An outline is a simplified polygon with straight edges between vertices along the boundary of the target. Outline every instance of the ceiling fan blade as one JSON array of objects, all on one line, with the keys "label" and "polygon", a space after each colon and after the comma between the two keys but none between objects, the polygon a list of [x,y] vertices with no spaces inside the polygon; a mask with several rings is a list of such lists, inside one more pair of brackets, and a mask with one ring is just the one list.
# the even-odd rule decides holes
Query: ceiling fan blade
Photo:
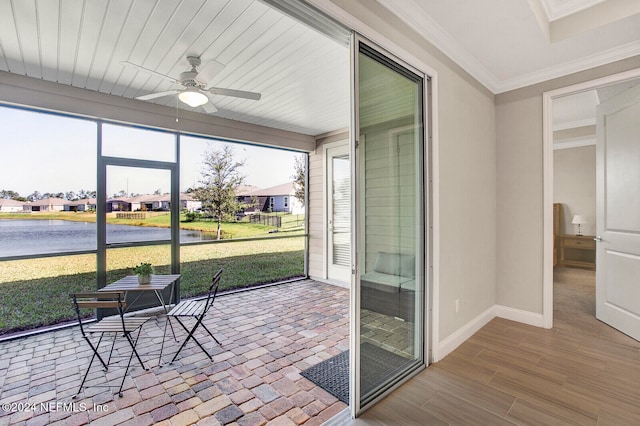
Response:
[{"label": "ceiling fan blade", "polygon": [[255,100],[261,100],[261,94],[259,93],[232,89],[212,87],[212,88],[208,89],[209,92],[215,95],[229,96],[248,99]]},{"label": "ceiling fan blade", "polygon": [[225,68],[225,65],[221,63],[214,60],[210,60],[201,68],[196,78],[200,82],[206,85],[218,74]]},{"label": "ceiling fan blade", "polygon": [[180,92],[177,90],[170,90],[172,91],[168,91],[153,93],[137,97],[134,99],[143,100],[149,100],[161,97],[178,94]]},{"label": "ceiling fan blade", "polygon": [[123,65],[132,67],[144,72],[151,74],[169,81],[173,83],[180,83],[175,78],[162,74],[150,69],[141,66],[127,61],[122,61],[121,64]]},{"label": "ceiling fan blade", "polygon": [[202,106],[203,110],[208,114],[212,114],[218,111],[217,109],[211,101],[209,101],[209,102],[203,105]]}]

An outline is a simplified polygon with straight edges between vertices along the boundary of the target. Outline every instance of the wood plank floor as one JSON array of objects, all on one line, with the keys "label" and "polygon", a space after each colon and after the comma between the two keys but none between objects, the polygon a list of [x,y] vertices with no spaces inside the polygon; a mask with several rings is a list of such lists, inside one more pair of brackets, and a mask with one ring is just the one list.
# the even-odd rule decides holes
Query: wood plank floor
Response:
[{"label": "wood plank floor", "polygon": [[494,319],[442,361],[433,365],[368,411],[352,424],[358,425],[617,425],[640,425],[640,343],[628,337],[595,319],[595,272],[558,267],[554,275],[554,327],[550,331],[501,319]]}]

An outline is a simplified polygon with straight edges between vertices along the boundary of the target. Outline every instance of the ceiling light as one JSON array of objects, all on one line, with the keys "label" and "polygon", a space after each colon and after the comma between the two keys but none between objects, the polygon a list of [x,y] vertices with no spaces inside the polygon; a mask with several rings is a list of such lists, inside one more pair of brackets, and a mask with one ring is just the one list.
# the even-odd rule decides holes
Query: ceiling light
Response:
[{"label": "ceiling light", "polygon": [[181,101],[192,107],[197,107],[205,104],[209,101],[208,97],[204,94],[197,90],[187,90],[180,93],[178,97]]}]

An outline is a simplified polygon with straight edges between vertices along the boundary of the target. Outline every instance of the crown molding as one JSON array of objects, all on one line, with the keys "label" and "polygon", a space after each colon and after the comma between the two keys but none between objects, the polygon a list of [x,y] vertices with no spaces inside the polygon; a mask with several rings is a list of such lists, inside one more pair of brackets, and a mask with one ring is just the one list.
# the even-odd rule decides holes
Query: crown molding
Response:
[{"label": "crown molding", "polygon": [[430,16],[422,10],[415,0],[406,0],[399,2],[396,0],[375,0],[380,4],[397,16],[413,29],[423,36],[427,40],[468,73],[495,94],[499,86],[499,82],[495,76],[479,61],[469,52],[463,47]]},{"label": "crown molding", "polygon": [[602,3],[606,0],[565,0],[561,1],[555,0],[539,0],[542,4],[547,14],[549,21],[553,21],[572,15],[601,3]]},{"label": "crown molding", "polygon": [[432,44],[473,77],[495,94],[507,92],[614,62],[632,57],[640,54],[640,41],[636,41],[585,57],[505,80],[500,80],[467,50],[463,47],[419,6],[416,0],[405,0],[401,2],[394,0],[375,0],[393,13]]},{"label": "crown molding", "polygon": [[640,55],[640,41],[635,41],[596,54],[554,66],[500,82],[497,94],[517,89],[561,77],[593,68],[635,56]]}]

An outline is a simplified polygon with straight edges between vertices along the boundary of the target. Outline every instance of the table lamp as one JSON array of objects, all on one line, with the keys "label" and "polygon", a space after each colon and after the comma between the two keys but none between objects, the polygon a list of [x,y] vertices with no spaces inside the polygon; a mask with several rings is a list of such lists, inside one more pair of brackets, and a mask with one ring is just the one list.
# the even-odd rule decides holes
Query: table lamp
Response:
[{"label": "table lamp", "polygon": [[581,227],[582,224],[586,224],[586,222],[585,218],[581,215],[574,215],[574,216],[571,223],[577,225],[578,227],[577,234],[575,235],[579,236],[582,236]]}]

